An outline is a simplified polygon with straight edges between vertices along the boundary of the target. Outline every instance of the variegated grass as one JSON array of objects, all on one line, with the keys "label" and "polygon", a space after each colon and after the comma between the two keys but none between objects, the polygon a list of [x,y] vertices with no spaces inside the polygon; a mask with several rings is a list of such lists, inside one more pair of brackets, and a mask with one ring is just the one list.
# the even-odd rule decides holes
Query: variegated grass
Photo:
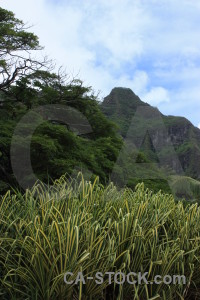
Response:
[{"label": "variegated grass", "polygon": [[[41,184],[36,184],[32,190],[27,190],[24,195],[18,193],[14,195],[9,192],[0,200],[0,266],[1,282],[0,291],[1,299],[36,299],[40,300],[69,299],[164,299],[198,299],[200,292],[200,210],[197,204],[183,206],[182,202],[175,202],[172,196],[159,193],[155,194],[145,189],[143,184],[139,184],[135,191],[128,189],[118,190],[112,183],[105,187],[100,184],[97,177],[93,183],[84,180],[80,173],[76,181],[68,181],[64,176],[55,182],[53,187],[48,189]],[[126,282],[122,285],[109,284],[106,276],[102,285],[98,285],[93,281],[86,281],[86,284],[68,285],[64,282],[64,274],[69,271],[73,273],[72,281],[80,271],[86,276],[94,276],[96,272],[115,272],[120,271],[126,274],[130,272],[148,272],[148,282],[152,282],[155,275],[185,275],[187,279],[186,285],[167,285],[163,283],[159,285],[151,284],[131,285]]]}]

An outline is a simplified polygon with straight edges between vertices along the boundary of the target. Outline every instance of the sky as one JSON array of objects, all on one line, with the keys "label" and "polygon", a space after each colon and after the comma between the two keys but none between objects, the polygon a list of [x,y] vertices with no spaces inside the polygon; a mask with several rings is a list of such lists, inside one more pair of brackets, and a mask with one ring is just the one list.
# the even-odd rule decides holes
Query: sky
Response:
[{"label": "sky", "polygon": [[41,45],[46,48],[42,52],[55,60],[58,66],[62,65],[70,76],[80,78],[86,86],[91,86],[99,94],[100,100],[107,96],[114,87],[129,87],[144,101],[158,108],[163,114],[187,117],[195,126],[200,126],[200,0],[194,0],[56,0],[1,0],[1,7],[13,11],[17,17],[29,25],[33,25],[31,31],[38,35]]}]

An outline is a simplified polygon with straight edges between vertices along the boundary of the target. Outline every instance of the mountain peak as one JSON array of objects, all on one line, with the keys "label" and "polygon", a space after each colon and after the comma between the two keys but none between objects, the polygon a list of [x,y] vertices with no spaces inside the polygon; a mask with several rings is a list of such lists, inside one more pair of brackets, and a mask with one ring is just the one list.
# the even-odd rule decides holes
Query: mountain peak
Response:
[{"label": "mountain peak", "polygon": [[[120,135],[126,140],[128,132],[129,143],[131,140],[152,162],[157,160],[154,149],[158,152],[158,158],[178,174],[182,174],[183,170],[187,175],[200,179],[200,165],[196,162],[200,161],[200,131],[195,127],[186,119],[182,117],[166,116],[161,113],[155,108],[144,102],[129,88],[119,87],[115,87],[107,97],[105,97],[101,106],[102,110],[107,117],[118,125]],[[143,105],[143,115],[136,115],[136,122],[132,127],[131,125],[137,109]],[[158,113],[160,113],[163,123],[162,127],[156,120]],[[175,154],[170,154],[170,149],[167,145],[167,143],[171,143],[172,153]],[[145,135],[146,128],[152,135]],[[145,136],[144,142],[142,140],[144,135]],[[177,154],[178,160],[175,158]]]},{"label": "mountain peak", "polygon": [[113,88],[108,96],[104,98],[103,105],[104,108],[112,106],[115,106],[115,108],[120,106],[123,111],[123,108],[127,110],[133,110],[135,111],[137,107],[143,105],[141,106],[148,105],[148,104],[142,101],[130,88],[120,87],[117,87]]},{"label": "mountain peak", "polygon": [[101,106],[103,113],[108,117],[114,121],[116,121],[116,119],[120,120],[124,120],[123,125],[121,129],[122,135],[126,135],[125,134],[129,126],[129,124],[138,107],[141,106],[148,106],[150,105],[146,103],[141,100],[130,88],[120,87],[117,87],[113,88],[108,96],[104,98],[104,100]]},{"label": "mountain peak", "polygon": [[129,94],[127,93],[134,95],[135,95],[133,91],[129,88],[125,87],[115,87],[111,90],[111,94],[114,93],[120,93]]}]

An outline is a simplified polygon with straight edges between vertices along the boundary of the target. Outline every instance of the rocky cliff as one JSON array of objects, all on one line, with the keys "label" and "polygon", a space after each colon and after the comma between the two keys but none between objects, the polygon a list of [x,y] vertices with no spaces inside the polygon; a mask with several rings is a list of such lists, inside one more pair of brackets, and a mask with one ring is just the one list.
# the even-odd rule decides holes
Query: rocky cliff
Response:
[{"label": "rocky cliff", "polygon": [[118,125],[120,134],[123,138],[126,144],[133,148],[143,152],[150,161],[154,162],[158,162],[159,166],[168,170],[169,172],[184,175],[190,176],[194,178],[200,178],[200,130],[184,117],[166,116],[161,113],[158,109],[140,100],[140,99],[131,89],[118,87],[113,89],[109,95],[104,100],[101,106],[104,114]]}]

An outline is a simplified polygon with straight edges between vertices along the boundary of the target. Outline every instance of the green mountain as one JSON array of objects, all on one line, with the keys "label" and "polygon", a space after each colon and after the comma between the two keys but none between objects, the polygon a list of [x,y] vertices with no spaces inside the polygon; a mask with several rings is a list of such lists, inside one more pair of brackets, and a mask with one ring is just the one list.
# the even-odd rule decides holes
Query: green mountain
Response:
[{"label": "green mountain", "polygon": [[114,88],[108,96],[104,98],[104,100],[101,107],[105,115],[109,118],[116,122],[119,126],[120,134],[124,137],[125,137],[128,130],[129,129],[132,118],[136,111],[138,106],[148,106],[150,105],[140,100],[140,98],[136,95],[134,93],[131,89],[127,88]]},{"label": "green mountain", "polygon": [[[145,181],[151,185],[156,182],[160,184],[163,180],[168,183],[162,187],[167,192],[167,186],[171,189],[176,186],[171,178],[172,175],[180,176],[186,178],[190,177],[196,180],[200,179],[200,130],[184,117],[166,116],[161,113],[158,109],[142,101],[131,89],[127,88],[116,87],[111,92],[104,100],[101,106],[102,111],[107,117],[118,125],[118,132],[123,138],[126,146],[121,151],[117,164],[126,172],[126,185],[132,182],[131,186],[140,181]],[[116,175],[117,171],[117,166],[113,176],[120,183],[120,178]],[[187,187],[187,195],[190,195]],[[191,185],[195,181],[190,181]],[[180,192],[176,194],[185,194]]]}]

